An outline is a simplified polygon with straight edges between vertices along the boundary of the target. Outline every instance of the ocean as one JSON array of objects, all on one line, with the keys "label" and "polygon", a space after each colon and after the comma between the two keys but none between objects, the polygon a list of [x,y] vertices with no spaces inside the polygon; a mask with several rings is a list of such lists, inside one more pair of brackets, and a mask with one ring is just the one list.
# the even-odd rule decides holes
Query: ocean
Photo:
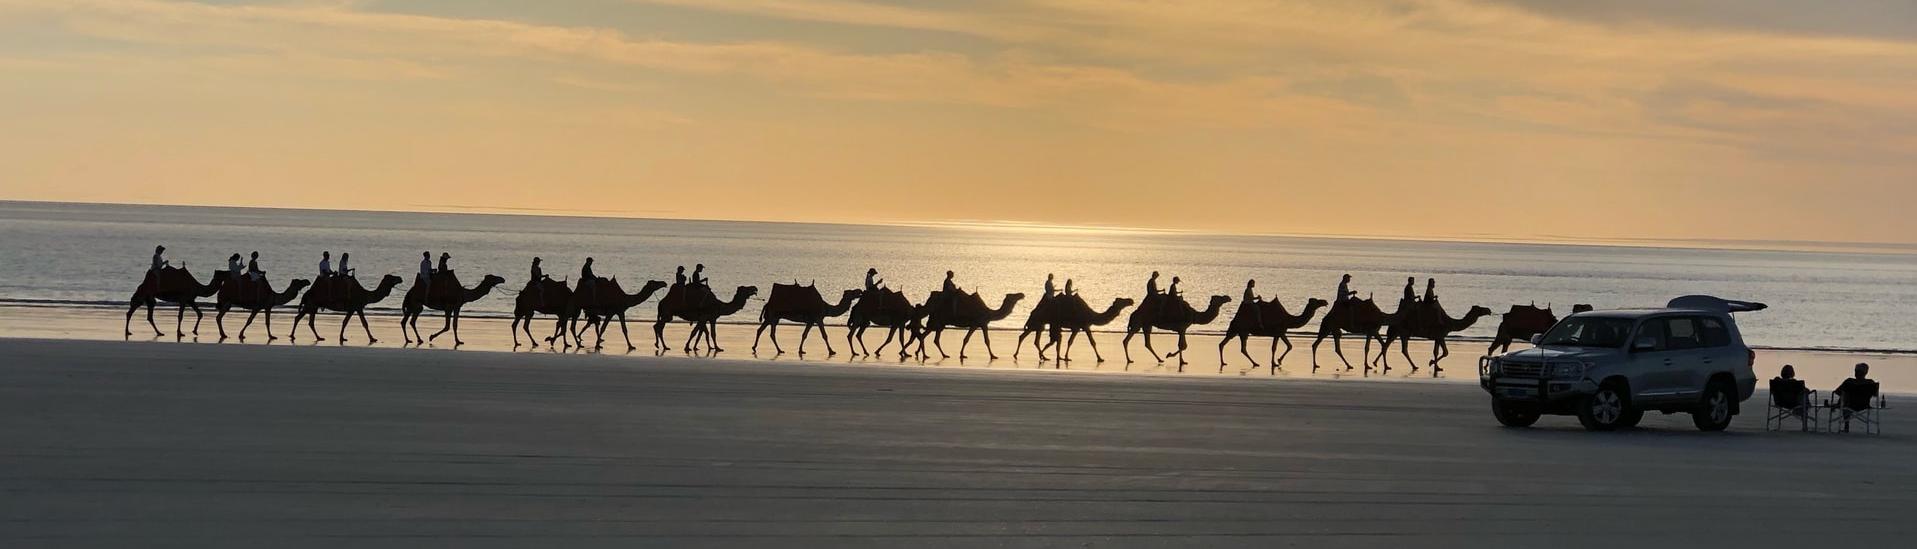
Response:
[{"label": "ocean", "polygon": [[[513,292],[525,283],[531,257],[543,257],[547,275],[573,280],[584,257],[595,257],[595,273],[618,278],[630,289],[647,279],[671,281],[674,266],[703,263],[714,288],[727,297],[735,286],[755,285],[762,291],[733,322],[752,322],[772,283],[816,283],[828,297],[861,285],[866,268],[877,268],[886,285],[921,300],[952,269],[960,286],[983,294],[994,306],[1005,292],[1028,296],[1000,326],[1016,329],[1035,303],[1047,273],[1073,280],[1081,295],[1100,309],[1113,298],[1142,296],[1149,272],[1160,271],[1164,287],[1176,276],[1187,298],[1201,305],[1207,294],[1233,297],[1221,318],[1229,319],[1247,279],[1257,279],[1259,293],[1297,310],[1307,298],[1329,298],[1343,273],[1353,275],[1352,288],[1392,309],[1407,276],[1438,278],[1438,294],[1454,316],[1477,304],[1501,313],[1514,304],[1551,304],[1561,315],[1580,302],[1603,309],[1660,306],[1675,295],[1702,294],[1765,302],[1771,309],[1739,316],[1747,341],[1768,348],[1917,353],[1917,252],[1758,250],[1699,247],[1490,243],[1235,235],[991,225],[904,226],[630,219],[515,215],[0,202],[0,307],[123,308],[146,268],[154,244],[168,246],[167,258],[205,278],[233,253],[261,252],[261,264],[278,287],[291,278],[312,278],[322,251],[349,252],[363,281],[391,272],[411,278],[422,252],[453,254],[451,265],[470,285],[489,272],[509,282],[467,310],[473,316],[509,317]],[[1467,338],[1490,337],[1499,319],[1492,315],[1461,334]],[[391,298],[374,312],[391,312],[399,302]],[[1223,321],[1193,332],[1222,332]],[[634,311],[650,319],[652,303]],[[117,336],[118,324],[100,328]]]}]

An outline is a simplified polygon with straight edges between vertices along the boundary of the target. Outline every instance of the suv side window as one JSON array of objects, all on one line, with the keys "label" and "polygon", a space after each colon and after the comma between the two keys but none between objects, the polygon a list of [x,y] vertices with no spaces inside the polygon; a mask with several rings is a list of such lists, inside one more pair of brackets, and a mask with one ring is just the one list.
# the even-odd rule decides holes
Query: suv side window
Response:
[{"label": "suv side window", "polygon": [[1705,347],[1723,347],[1730,345],[1730,334],[1728,329],[1721,319],[1710,317],[1698,317],[1696,321],[1702,335],[1702,342]]},{"label": "suv side window", "polygon": [[1652,338],[1657,342],[1656,347],[1648,351],[1661,351],[1669,349],[1666,324],[1668,319],[1662,318],[1652,318],[1641,323],[1636,336],[1631,342],[1633,350],[1637,341],[1647,337]]},{"label": "suv side window", "polygon": [[1704,347],[1704,339],[1699,331],[1694,317],[1672,317],[1659,320],[1666,326],[1667,332],[1665,350],[1684,350]]}]

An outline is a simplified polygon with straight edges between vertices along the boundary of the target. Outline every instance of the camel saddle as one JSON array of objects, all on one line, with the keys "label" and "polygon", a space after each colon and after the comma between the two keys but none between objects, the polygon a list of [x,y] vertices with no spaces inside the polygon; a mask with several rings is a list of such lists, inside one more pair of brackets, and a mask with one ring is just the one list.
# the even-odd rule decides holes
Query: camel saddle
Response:
[{"label": "camel saddle", "polygon": [[434,303],[442,303],[454,300],[460,297],[464,290],[453,269],[435,272],[432,276],[430,290],[430,295],[426,296],[427,300]]}]

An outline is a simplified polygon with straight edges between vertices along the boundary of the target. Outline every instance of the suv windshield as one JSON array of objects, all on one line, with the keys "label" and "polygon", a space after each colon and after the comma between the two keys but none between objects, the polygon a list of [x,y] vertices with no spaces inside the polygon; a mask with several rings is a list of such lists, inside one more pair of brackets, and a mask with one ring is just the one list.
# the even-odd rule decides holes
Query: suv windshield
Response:
[{"label": "suv windshield", "polygon": [[1623,346],[1629,335],[1634,324],[1632,320],[1621,318],[1570,318],[1556,325],[1542,339],[1541,346],[1562,346],[1615,348]]}]

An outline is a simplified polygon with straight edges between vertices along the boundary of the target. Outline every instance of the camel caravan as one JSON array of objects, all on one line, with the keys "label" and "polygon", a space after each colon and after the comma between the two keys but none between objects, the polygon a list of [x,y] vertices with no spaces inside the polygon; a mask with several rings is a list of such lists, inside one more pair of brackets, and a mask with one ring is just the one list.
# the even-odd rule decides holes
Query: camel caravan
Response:
[{"label": "camel caravan", "polygon": [[[588,332],[594,349],[603,349],[607,331],[616,319],[628,351],[637,350],[626,324],[629,310],[653,302],[653,350],[663,353],[674,348],[664,337],[665,326],[677,320],[691,327],[679,348],[685,352],[722,353],[716,333],[721,320],[738,314],[759,291],[757,286],[738,286],[725,299],[711,287],[700,264],[689,274],[679,266],[671,283],[651,279],[629,293],[617,278],[595,276],[588,257],[572,284],[544,275],[540,258],[534,258],[528,280],[516,293],[504,288],[506,278],[485,273],[469,288],[449,266],[450,254],[442,253],[437,260],[423,252],[419,270],[399,299],[401,337],[409,344],[426,344],[450,332],[455,346],[465,344],[458,333],[462,309],[497,290],[513,294],[511,332],[515,349],[524,344],[585,348]],[[1550,306],[1515,305],[1501,315],[1483,306],[1470,306],[1462,316],[1452,318],[1437,298],[1435,280],[1428,280],[1421,295],[1410,278],[1395,311],[1385,312],[1372,297],[1358,298],[1345,274],[1332,300],[1309,298],[1295,312],[1280,301],[1258,296],[1255,281],[1248,281],[1235,312],[1226,320],[1218,347],[1219,373],[1227,367],[1231,341],[1254,370],[1268,366],[1274,375],[1294,348],[1290,335],[1311,335],[1312,371],[1320,370],[1318,347],[1327,339],[1346,372],[1358,368],[1343,353],[1344,336],[1359,337],[1363,345],[1361,367],[1389,372],[1393,344],[1414,373],[1427,366],[1437,376],[1452,336],[1495,314],[1502,318],[1485,356],[1508,350],[1513,341],[1528,341],[1560,320]],[[1026,294],[1010,292],[995,300],[960,289],[949,270],[941,287],[917,302],[885,285],[875,269],[867,269],[864,288],[845,289],[832,301],[813,284],[773,283],[759,316],[751,350],[755,355],[768,334],[775,354],[787,352],[777,335],[781,322],[803,326],[796,352],[802,357],[815,330],[829,357],[839,354],[827,333],[831,320],[844,317],[846,352],[855,357],[877,357],[895,344],[898,359],[930,359],[927,347],[948,359],[942,338],[947,329],[963,329],[957,357],[965,361],[972,336],[980,336],[989,359],[997,359],[989,328],[1010,316]],[[323,311],[343,314],[336,338],[343,343],[355,315],[368,342],[377,342],[366,316],[367,309],[388,299],[408,279],[396,274],[383,275],[371,289],[360,282],[343,253],[337,270],[326,253],[314,279],[292,279],[277,291],[258,264],[258,251],[243,266],[239,253],[204,283],[185,268],[172,266],[160,248],[129,302],[124,330],[130,338],[132,317],[143,307],[156,337],[163,336],[152,315],[161,301],[176,306],[175,337],[199,333],[202,300],[211,300],[221,341],[229,338],[223,319],[233,308],[247,311],[247,319],[235,335],[243,342],[256,317],[264,316],[268,340],[275,340],[271,314],[283,306],[296,310],[289,338],[297,341],[302,319],[314,341],[325,341],[314,324]],[[1130,341],[1141,335],[1144,350],[1159,365],[1175,358],[1179,372],[1187,365],[1187,334],[1193,327],[1217,324],[1233,297],[1213,294],[1196,306],[1180,292],[1178,276],[1161,291],[1154,271],[1141,298],[1114,297],[1100,310],[1078,294],[1070,279],[1059,290],[1050,275],[1015,339],[1012,356],[1017,359],[1028,337],[1041,363],[1069,364],[1078,337],[1085,337],[1097,362],[1105,362],[1093,330],[1124,320],[1123,355],[1128,365],[1134,362]],[[428,336],[416,326],[428,309],[440,313],[443,327]],[[1432,355],[1420,364],[1407,350],[1413,338],[1432,342]],[[1154,332],[1175,333],[1176,347],[1161,354],[1153,344]],[[1253,337],[1270,340],[1263,365],[1247,349]],[[531,325],[542,316],[555,320],[550,334],[536,336]],[[876,350],[868,345],[865,332],[876,325],[886,333]],[[186,330],[183,315],[189,308],[196,314],[193,329]],[[1590,305],[1575,305],[1572,314],[1593,310]]]}]

